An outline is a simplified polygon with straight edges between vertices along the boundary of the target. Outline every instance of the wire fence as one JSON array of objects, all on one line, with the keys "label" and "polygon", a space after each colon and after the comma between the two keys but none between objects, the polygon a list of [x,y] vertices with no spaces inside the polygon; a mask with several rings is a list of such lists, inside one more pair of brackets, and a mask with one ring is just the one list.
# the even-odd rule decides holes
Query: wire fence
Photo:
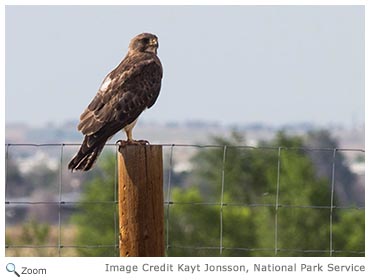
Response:
[{"label": "wire fence", "polygon": [[[165,243],[167,255],[172,256],[172,250],[179,250],[196,255],[203,255],[196,252],[211,252],[207,255],[223,256],[231,252],[252,255],[260,255],[265,253],[270,256],[311,255],[332,256],[341,255],[364,256],[364,244],[352,248],[338,249],[334,247],[334,235],[335,211],[361,211],[364,219],[365,204],[351,204],[337,205],[336,200],[336,183],[338,163],[336,159],[342,153],[354,153],[364,155],[365,149],[319,148],[297,147],[268,147],[213,145],[171,144],[161,144],[164,149],[164,170]],[[80,144],[54,143],[52,144],[5,144],[5,192],[6,230],[10,230],[14,225],[23,224],[27,218],[17,217],[14,209],[44,206],[44,214],[54,214],[54,218],[48,221],[56,226],[55,241],[21,242],[17,243],[14,238],[7,237],[5,246],[7,255],[27,255],[27,249],[46,250],[53,250],[49,254],[55,256],[68,256],[72,254],[67,250],[86,249],[105,249],[110,250],[119,256],[118,233],[117,162],[115,158],[115,170],[112,170],[113,181],[112,186],[113,200],[81,200],[81,187],[76,182],[91,179],[90,173],[70,173],[67,169],[67,160],[78,148]],[[297,204],[281,200],[282,186],[282,169],[283,153],[288,151],[297,152],[322,153],[331,154],[329,181],[330,196],[326,204],[311,205]],[[228,153],[231,149],[249,151],[267,151],[275,155],[276,159],[275,166],[269,167],[276,170],[275,191],[270,202],[252,201],[234,201],[227,197],[229,185],[226,179],[226,169]],[[177,201],[173,199],[172,194],[177,187],[175,180],[177,166],[181,160],[189,161],[190,155],[186,160],[182,156],[180,160],[174,154],[179,151],[183,153],[187,150],[189,154],[193,155],[199,151],[218,149],[221,156],[217,171],[220,175],[218,199],[213,200]],[[327,218],[327,240],[325,248],[305,248],[305,244],[300,248],[287,248],[280,246],[281,229],[280,223],[282,209],[307,209],[323,211]],[[245,209],[267,209],[273,213],[272,238],[268,246],[252,247],[245,243],[237,246],[228,240],[226,224],[228,218],[227,209],[243,207]],[[112,210],[112,225],[114,233],[114,241],[110,244],[89,244],[89,239],[85,245],[75,244],[68,236],[70,231],[74,231],[68,226],[69,222],[67,218],[70,208],[79,208],[85,205],[105,205]],[[177,231],[172,228],[174,207],[212,207],[217,210],[218,215],[216,244],[190,244],[179,242],[172,242]],[[35,157],[31,158],[30,154],[34,155],[41,149],[51,149],[54,167],[56,177],[51,183],[53,187],[53,196],[33,196],[20,193],[14,193],[12,179],[20,177],[13,174],[14,157],[19,156],[20,172],[26,173],[36,162]],[[110,149],[116,153],[117,145],[113,144],[107,144],[105,150]],[[46,186],[40,185],[37,190],[39,194],[46,190]],[[47,160],[42,158],[37,160],[45,164]],[[185,168],[186,172],[193,173],[192,169]],[[239,226],[235,225],[234,230],[239,230]],[[48,211],[53,207],[54,211]],[[15,235],[12,231],[9,235]],[[94,174],[98,176],[103,174]]]}]

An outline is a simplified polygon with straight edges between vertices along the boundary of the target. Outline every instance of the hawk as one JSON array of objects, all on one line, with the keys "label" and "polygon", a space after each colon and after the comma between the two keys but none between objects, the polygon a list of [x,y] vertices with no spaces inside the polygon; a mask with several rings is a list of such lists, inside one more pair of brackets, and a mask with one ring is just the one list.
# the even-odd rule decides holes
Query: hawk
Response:
[{"label": "hawk", "polygon": [[78,170],[85,171],[90,170],[108,140],[121,129],[127,134],[127,141],[120,141],[125,144],[138,144],[149,143],[145,140],[133,141],[132,131],[140,115],[144,110],[153,106],[159,95],[163,72],[161,63],[157,55],[157,50],[159,46],[158,39],[155,35],[148,33],[142,33],[133,38],[130,42],[127,55],[117,67],[105,77],[96,95],[82,114],[78,126],[78,130],[84,134],[84,140],[77,154],[73,157],[68,165],[68,169],[72,171]]}]

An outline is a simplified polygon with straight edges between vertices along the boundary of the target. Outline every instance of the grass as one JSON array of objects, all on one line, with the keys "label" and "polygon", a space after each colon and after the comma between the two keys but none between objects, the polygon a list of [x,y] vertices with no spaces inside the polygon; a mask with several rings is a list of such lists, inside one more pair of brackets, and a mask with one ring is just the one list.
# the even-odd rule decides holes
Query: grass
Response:
[{"label": "grass", "polygon": [[[70,248],[67,246],[75,244],[77,233],[77,227],[74,225],[63,225],[60,234],[58,225],[54,225],[40,224],[35,221],[31,221],[24,224],[9,226],[6,227],[6,248],[5,255],[8,257],[45,257],[62,256],[69,257],[78,256],[77,248]],[[59,239],[62,246],[60,250],[58,250]]]}]

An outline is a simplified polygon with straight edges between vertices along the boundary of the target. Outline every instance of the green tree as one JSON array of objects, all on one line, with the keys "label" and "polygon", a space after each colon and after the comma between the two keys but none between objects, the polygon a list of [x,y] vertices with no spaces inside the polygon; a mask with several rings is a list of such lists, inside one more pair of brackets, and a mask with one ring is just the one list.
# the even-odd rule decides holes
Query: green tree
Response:
[{"label": "green tree", "polygon": [[95,170],[91,180],[87,182],[84,187],[84,191],[79,212],[72,217],[72,222],[78,226],[77,245],[81,246],[78,250],[79,255],[84,256],[117,256],[117,250],[116,246],[118,237],[115,233],[117,222],[116,214],[117,209],[114,196],[115,180],[115,159],[113,154],[105,154]]},{"label": "green tree", "polygon": [[[353,205],[364,206],[364,194],[356,190],[362,188],[362,187],[358,181],[356,175],[352,173],[347,162],[346,157],[347,152],[337,151],[335,159],[336,170],[335,174],[336,188],[337,206],[348,206]],[[310,132],[305,136],[304,143],[306,147],[313,148],[330,148],[332,149],[340,147],[337,140],[333,138],[329,132],[324,130]],[[333,154],[333,150],[323,151],[319,153],[310,153],[309,155],[316,168],[316,174],[321,177],[330,177],[332,170]],[[364,153],[359,152],[356,154],[360,160],[364,157]]]},{"label": "green tree", "polygon": [[[225,250],[222,255],[247,256],[273,256],[277,248],[277,256],[328,256],[330,247],[330,222],[329,222],[331,198],[329,178],[317,176],[315,167],[307,151],[303,149],[304,143],[301,137],[288,136],[280,132],[273,141],[261,143],[259,149],[244,147],[245,139],[235,132],[230,139],[222,138],[214,138],[214,142],[222,148],[203,149],[194,158],[195,173],[191,188],[180,190],[174,188],[172,198],[174,202],[170,211],[170,228],[175,232],[170,232],[170,247],[174,244],[173,255],[206,255],[211,256],[220,254],[214,249],[221,244]],[[222,193],[222,170],[224,170],[224,187]],[[362,237],[358,237],[357,242],[362,244]],[[333,219],[337,221],[337,213]],[[217,205],[223,203],[223,208]]]},{"label": "green tree", "polygon": [[338,218],[333,227],[333,249],[340,252],[333,254],[336,256],[364,256],[365,246],[365,211],[357,209],[338,209]]}]

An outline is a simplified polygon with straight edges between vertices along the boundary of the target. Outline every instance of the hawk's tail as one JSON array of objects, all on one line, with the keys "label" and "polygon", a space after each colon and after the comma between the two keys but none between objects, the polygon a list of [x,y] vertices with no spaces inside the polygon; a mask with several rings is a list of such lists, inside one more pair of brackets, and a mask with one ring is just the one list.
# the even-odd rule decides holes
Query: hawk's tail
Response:
[{"label": "hawk's tail", "polygon": [[102,150],[104,146],[106,141],[99,141],[98,143],[94,143],[94,145],[89,146],[89,137],[91,136],[85,136],[84,140],[78,152],[71,160],[68,165],[68,169],[72,171],[80,170],[83,171],[89,171],[97,159]]}]

